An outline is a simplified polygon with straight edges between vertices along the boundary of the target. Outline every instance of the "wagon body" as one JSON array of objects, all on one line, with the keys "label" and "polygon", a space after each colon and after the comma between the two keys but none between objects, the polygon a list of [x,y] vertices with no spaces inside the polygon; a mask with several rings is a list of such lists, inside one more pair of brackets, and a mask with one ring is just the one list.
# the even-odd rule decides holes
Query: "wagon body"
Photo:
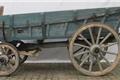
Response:
[{"label": "wagon body", "polygon": [[[105,8],[91,9],[79,10],[61,11],[53,12],[35,13],[24,14],[10,15],[0,16],[0,21],[1,25],[0,30],[0,40],[1,40],[5,39],[2,37],[5,37],[8,41],[17,40],[36,40],[53,39],[57,39],[70,38],[73,34],[79,27],[85,23],[85,21],[90,22],[102,22],[104,17],[105,16],[109,15],[105,21],[103,22],[111,25],[116,29],[118,26],[115,24],[118,23],[119,15],[120,15],[119,10],[120,8],[116,7],[114,8]],[[5,32],[4,36],[3,33],[2,29],[4,27],[4,34]],[[4,24],[4,26],[3,27],[3,22]]]}]

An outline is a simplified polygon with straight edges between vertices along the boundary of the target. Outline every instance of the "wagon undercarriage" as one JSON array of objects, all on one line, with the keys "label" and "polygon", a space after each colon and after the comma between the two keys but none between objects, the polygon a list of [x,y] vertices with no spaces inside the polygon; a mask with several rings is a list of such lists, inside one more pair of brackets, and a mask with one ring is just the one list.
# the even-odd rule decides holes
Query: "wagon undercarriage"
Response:
[{"label": "wagon undercarriage", "polygon": [[[13,73],[17,68],[20,64],[21,64],[26,60],[28,56],[32,56],[38,53],[42,50],[42,48],[50,47],[54,47],[61,46],[61,47],[65,46],[69,50],[70,56],[71,61],[75,68],[79,71],[86,75],[94,76],[98,76],[106,74],[113,70],[117,65],[119,63],[120,53],[119,27],[120,27],[120,12],[119,8],[110,8],[106,9],[94,9],[70,11],[60,12],[51,12],[39,14],[15,15],[7,17],[5,16],[0,17],[1,26],[0,29],[1,32],[0,37],[1,41],[2,41],[0,45],[0,64],[1,68],[0,71],[0,75],[9,75]],[[33,39],[39,41],[36,43],[25,43],[21,40],[25,40]],[[45,42],[46,39],[67,39],[64,41],[59,41]],[[111,50],[112,45],[113,47],[114,45],[115,49],[116,50]],[[55,16],[54,18],[52,17]]]}]

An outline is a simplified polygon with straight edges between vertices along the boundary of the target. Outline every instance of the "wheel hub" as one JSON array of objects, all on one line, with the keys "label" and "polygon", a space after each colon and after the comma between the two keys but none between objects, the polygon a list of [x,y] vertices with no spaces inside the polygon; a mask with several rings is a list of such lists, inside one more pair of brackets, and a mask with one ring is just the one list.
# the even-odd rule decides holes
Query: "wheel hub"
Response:
[{"label": "wheel hub", "polygon": [[93,45],[90,49],[91,54],[94,55],[98,55],[98,54],[101,50],[99,46],[100,45]]},{"label": "wheel hub", "polygon": [[2,64],[6,64],[8,61],[9,60],[7,56],[5,55],[1,55],[0,58],[0,63]]}]

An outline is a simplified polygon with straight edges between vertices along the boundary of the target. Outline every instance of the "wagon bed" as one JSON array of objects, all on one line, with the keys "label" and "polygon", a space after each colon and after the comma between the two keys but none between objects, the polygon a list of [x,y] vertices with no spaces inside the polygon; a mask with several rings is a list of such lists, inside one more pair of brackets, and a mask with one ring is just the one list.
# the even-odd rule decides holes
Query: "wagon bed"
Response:
[{"label": "wagon bed", "polygon": [[[92,9],[76,10],[62,11],[50,12],[36,13],[20,14],[14,15],[10,15],[0,16],[0,18],[1,28],[3,27],[3,22],[4,24],[4,29],[5,27],[4,33],[5,31],[5,36],[2,35],[2,29],[1,29],[0,40],[1,40],[5,39],[2,37],[5,37],[8,41],[15,40],[29,40],[33,39],[35,40],[39,39],[40,40],[49,39],[53,39],[70,38],[73,33],[82,25],[84,24],[87,19],[89,23],[90,22],[94,21],[95,22],[102,22],[103,17],[109,15],[110,15],[104,22],[109,24],[113,26],[115,26],[118,21],[120,9],[118,6],[118,8],[114,7],[116,8],[104,8]],[[115,28],[117,27],[113,27]]]}]

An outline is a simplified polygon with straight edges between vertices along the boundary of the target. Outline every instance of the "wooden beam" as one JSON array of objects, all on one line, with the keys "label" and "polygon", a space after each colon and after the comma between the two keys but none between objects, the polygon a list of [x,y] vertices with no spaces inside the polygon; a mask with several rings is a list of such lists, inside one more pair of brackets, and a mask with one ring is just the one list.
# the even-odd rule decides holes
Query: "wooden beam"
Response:
[{"label": "wooden beam", "polygon": [[2,16],[4,11],[4,7],[2,6],[0,6],[0,16]]}]

